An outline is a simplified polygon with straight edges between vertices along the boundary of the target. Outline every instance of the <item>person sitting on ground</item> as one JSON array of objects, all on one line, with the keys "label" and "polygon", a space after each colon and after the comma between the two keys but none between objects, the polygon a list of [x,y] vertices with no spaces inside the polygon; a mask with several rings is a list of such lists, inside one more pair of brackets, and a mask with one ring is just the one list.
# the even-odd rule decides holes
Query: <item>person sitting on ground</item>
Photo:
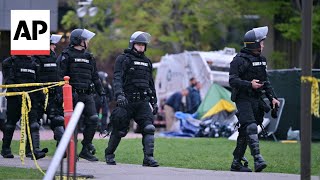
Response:
[{"label": "person sitting on ground", "polygon": [[182,99],[183,96],[187,96],[189,93],[190,92],[186,89],[184,89],[181,91],[176,92],[169,97],[166,102],[164,107],[166,124],[166,130],[168,131],[172,131],[173,125],[175,121],[175,112],[179,111],[183,108]]}]

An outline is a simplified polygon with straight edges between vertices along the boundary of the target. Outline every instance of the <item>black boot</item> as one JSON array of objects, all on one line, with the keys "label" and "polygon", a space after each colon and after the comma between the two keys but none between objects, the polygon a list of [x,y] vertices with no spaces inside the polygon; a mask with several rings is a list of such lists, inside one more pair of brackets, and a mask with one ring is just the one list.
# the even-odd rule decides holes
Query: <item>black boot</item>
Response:
[{"label": "black boot", "polygon": [[[57,148],[62,138],[64,131],[64,127],[62,126],[58,126],[56,127],[50,127],[53,129],[54,137],[55,141],[56,139],[56,146]],[[67,157],[67,153],[65,151],[63,158],[66,158]],[[54,120],[58,120],[56,119],[58,118],[54,119]],[[60,117],[61,116],[57,117],[60,118]],[[62,118],[63,120],[63,117]],[[52,122],[51,123],[52,125]]]},{"label": "black boot", "polygon": [[91,142],[89,145],[88,143],[88,147],[91,154],[95,155],[96,151],[95,147]]},{"label": "black boot", "polygon": [[10,148],[8,149],[2,148],[1,153],[1,154],[3,157],[4,158],[14,158],[14,155],[12,153]]},{"label": "black boot", "polygon": [[87,145],[83,145],[83,147],[79,155],[79,157],[80,157],[89,161],[98,161],[98,157],[97,159],[90,151],[90,148],[88,144]]},{"label": "black boot", "polygon": [[108,146],[105,150],[105,155],[106,163],[109,165],[116,165],[116,161],[114,160],[115,156],[114,153],[119,144],[121,140],[121,137],[112,133],[109,140],[108,145]]},{"label": "black boot", "polygon": [[1,154],[3,157],[4,158],[14,158],[14,156],[11,151],[11,148],[10,148],[13,135],[14,134],[15,126],[10,125],[6,124],[4,128],[3,135],[3,140],[2,138],[3,142],[2,147]]},{"label": "black boot", "polygon": [[106,163],[109,165],[116,165],[116,162],[114,158],[115,158],[115,155],[113,154],[108,154],[110,155],[105,155]]},{"label": "black boot", "polygon": [[[232,171],[245,172],[252,172],[252,171],[248,166],[248,162],[246,158],[244,156],[247,146],[246,136],[241,136],[239,135],[237,139],[237,145],[233,153],[234,158],[232,163],[231,166],[230,170]],[[244,161],[244,163],[243,165],[241,161]]]},{"label": "black boot", "polygon": [[160,166],[159,165],[158,162],[154,159],[153,155],[154,149],[154,135],[152,134],[145,134],[142,139],[143,149],[144,153],[143,166],[156,167]]},{"label": "black boot", "polygon": [[54,138],[57,142],[57,146],[59,141],[60,142],[64,132],[64,127],[62,126],[58,126],[56,127],[55,127],[53,131],[54,135]]},{"label": "black boot", "polygon": [[267,165],[260,153],[259,145],[259,141],[258,136],[257,134],[251,134],[253,135],[248,135],[247,140],[249,146],[251,151],[251,154],[254,158],[254,162],[255,172],[260,172],[267,167]]},{"label": "black boot", "polygon": [[[48,152],[48,148],[40,149],[40,135],[38,130],[36,131],[31,132],[32,142],[33,148],[33,152],[36,159],[40,159],[45,157],[47,152]],[[31,156],[32,161],[34,159],[32,155]],[[29,145],[28,143],[27,147]]]}]

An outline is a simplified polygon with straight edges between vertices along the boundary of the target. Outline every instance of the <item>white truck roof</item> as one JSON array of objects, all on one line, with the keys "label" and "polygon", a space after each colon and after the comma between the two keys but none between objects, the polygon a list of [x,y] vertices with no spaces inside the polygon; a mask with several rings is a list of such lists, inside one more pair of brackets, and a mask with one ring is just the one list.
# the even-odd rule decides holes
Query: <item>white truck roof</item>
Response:
[{"label": "white truck roof", "polygon": [[205,52],[201,51],[186,51],[182,53],[176,54],[167,54],[161,58],[160,63],[154,63],[152,67],[157,68],[157,72],[155,80],[155,87],[157,91],[158,99],[163,99],[169,96],[175,92],[183,89],[189,86],[189,79],[194,76],[202,85],[200,93],[203,98],[207,92],[213,82],[224,86],[229,86],[228,80],[229,78],[229,71],[230,63],[236,54],[235,49],[226,47],[222,50]]}]

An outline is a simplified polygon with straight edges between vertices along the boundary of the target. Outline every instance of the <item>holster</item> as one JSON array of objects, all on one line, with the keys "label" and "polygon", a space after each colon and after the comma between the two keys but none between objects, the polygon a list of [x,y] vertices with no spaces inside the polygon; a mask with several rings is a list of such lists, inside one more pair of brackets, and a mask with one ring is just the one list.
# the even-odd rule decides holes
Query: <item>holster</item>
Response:
[{"label": "holster", "polygon": [[263,109],[264,112],[267,113],[271,110],[269,106],[265,103],[265,102],[261,97],[259,104],[259,106],[262,110]]},{"label": "holster", "polygon": [[232,88],[231,99],[234,103],[236,101],[239,90],[236,88]]},{"label": "holster", "polygon": [[146,91],[142,91],[144,92],[135,92],[127,93],[126,96],[130,102],[136,102],[148,100],[147,101],[150,99]]}]

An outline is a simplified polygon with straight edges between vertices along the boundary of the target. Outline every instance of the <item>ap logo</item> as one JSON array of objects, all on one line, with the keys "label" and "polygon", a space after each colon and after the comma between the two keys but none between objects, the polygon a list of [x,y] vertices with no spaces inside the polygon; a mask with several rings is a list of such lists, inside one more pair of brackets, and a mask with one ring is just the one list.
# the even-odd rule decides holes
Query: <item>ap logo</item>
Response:
[{"label": "ap logo", "polygon": [[50,10],[11,10],[11,55],[50,55]]}]

